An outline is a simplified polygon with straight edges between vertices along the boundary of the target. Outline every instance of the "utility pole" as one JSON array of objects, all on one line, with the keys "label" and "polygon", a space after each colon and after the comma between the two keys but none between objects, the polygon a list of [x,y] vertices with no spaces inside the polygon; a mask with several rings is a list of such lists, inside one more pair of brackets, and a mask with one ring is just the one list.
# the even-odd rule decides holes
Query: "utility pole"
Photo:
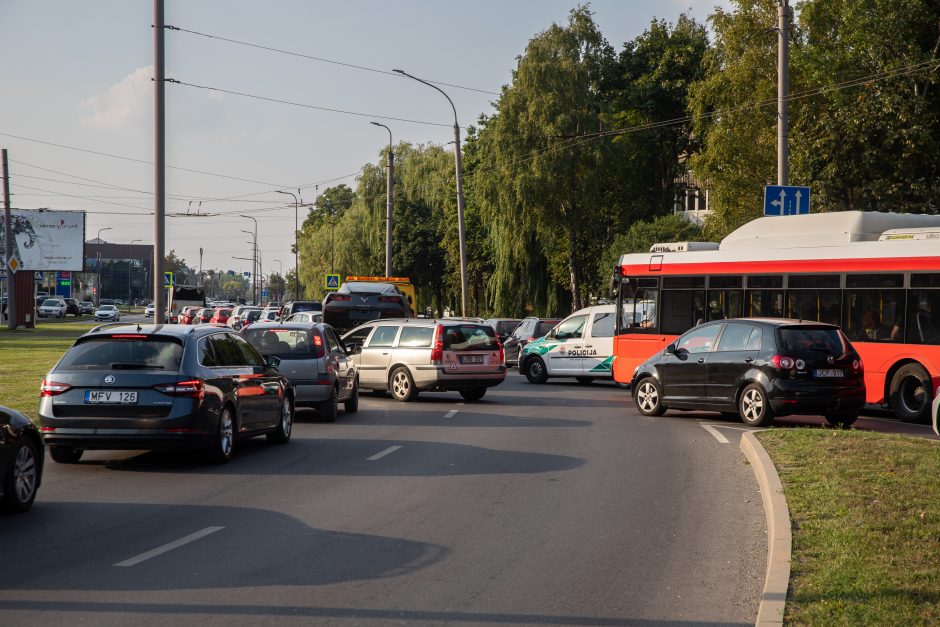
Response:
[{"label": "utility pole", "polygon": [[199,249],[199,285],[200,287],[204,286],[202,264],[203,266],[203,251],[204,253],[202,246]]},{"label": "utility pole", "polygon": [[789,84],[789,54],[788,49],[792,11],[789,5],[789,0],[778,0],[778,124],[778,143],[777,184],[781,186],[788,186],[788,106]]},{"label": "utility pole", "polygon": [[392,277],[392,247],[393,213],[394,157],[392,147],[392,132],[388,126],[373,121],[371,124],[385,128],[389,134],[389,142],[387,160],[387,203],[386,226],[385,277]]},{"label": "utility pole", "polygon": [[[13,255],[13,241],[11,207],[9,187],[9,180],[7,150],[2,148],[2,168],[4,203],[4,252],[2,262],[4,272],[8,267],[8,262]],[[7,310],[7,327],[12,330],[17,328],[16,307],[15,273],[11,272],[10,277],[6,282],[8,287]]]},{"label": "utility pole", "polygon": [[166,322],[166,312],[167,296],[164,284],[165,226],[165,86],[164,31],[164,0],[154,0],[154,57],[155,117],[154,121],[155,141],[154,257],[153,278],[154,324],[162,324]]},{"label": "utility pole", "polygon": [[297,195],[290,192],[275,190],[278,193],[286,195],[290,195],[294,198],[295,210],[294,250],[295,262],[294,300],[299,300],[299,282],[298,241],[298,211],[299,201]]}]

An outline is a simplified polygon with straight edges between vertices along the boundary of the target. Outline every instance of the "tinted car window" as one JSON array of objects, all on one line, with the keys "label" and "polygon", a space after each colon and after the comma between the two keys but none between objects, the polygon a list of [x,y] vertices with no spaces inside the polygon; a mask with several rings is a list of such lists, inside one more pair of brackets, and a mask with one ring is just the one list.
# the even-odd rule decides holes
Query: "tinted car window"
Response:
[{"label": "tinted car window", "polygon": [[292,313],[298,312],[313,311],[320,311],[322,306],[318,303],[308,302],[295,302],[289,307]]},{"label": "tinted car window", "polygon": [[781,349],[790,351],[813,350],[823,350],[835,353],[841,353],[846,349],[840,331],[834,328],[783,327],[778,330]]},{"label": "tinted car window", "polygon": [[367,347],[391,347],[393,344],[398,331],[399,326],[378,326],[369,341]]},{"label": "tinted car window", "polygon": [[754,328],[750,325],[738,324],[733,323],[727,325],[719,341],[717,348],[718,351],[741,351],[746,349],[748,341]]},{"label": "tinted car window", "polygon": [[692,353],[710,352],[715,345],[715,341],[722,325],[717,324],[707,326],[695,329],[682,336],[677,342],[677,351],[685,351]]},{"label": "tinted car window", "polygon": [[212,344],[220,366],[234,367],[246,365],[245,358],[232,338],[229,334],[218,334],[210,336],[209,340]]},{"label": "tinted car window", "polygon": [[214,367],[218,365],[218,361],[217,360],[211,344],[207,338],[203,338],[198,342],[199,360],[200,364],[207,367]]},{"label": "tinted car window", "polygon": [[546,321],[539,321],[535,329],[532,333],[532,336],[538,338],[542,337],[550,331],[558,322],[557,320],[550,320]]},{"label": "tinted car window", "polygon": [[497,333],[503,335],[509,334],[519,325],[518,321],[512,320],[504,320],[495,322],[495,329]]},{"label": "tinted car window", "polygon": [[462,324],[460,325],[449,325],[445,327],[444,340],[444,349],[451,351],[472,351],[499,350],[499,344],[492,327],[486,325]]},{"label": "tinted car window", "polygon": [[119,338],[107,336],[90,338],[81,342],[68,351],[56,367],[57,370],[114,369],[151,369],[171,371],[179,371],[184,346],[175,338],[146,336],[142,338]]},{"label": "tinted car window", "polygon": [[609,313],[599,313],[594,315],[591,333],[591,337],[613,337],[614,333],[614,326],[615,314],[611,312]]},{"label": "tinted car window", "polygon": [[402,330],[398,345],[400,347],[431,347],[434,329],[430,327],[410,327],[406,326]]},{"label": "tinted car window", "polygon": [[246,363],[253,367],[264,367],[265,363],[264,359],[253,346],[252,346],[243,338],[234,334],[232,337],[241,352]]}]

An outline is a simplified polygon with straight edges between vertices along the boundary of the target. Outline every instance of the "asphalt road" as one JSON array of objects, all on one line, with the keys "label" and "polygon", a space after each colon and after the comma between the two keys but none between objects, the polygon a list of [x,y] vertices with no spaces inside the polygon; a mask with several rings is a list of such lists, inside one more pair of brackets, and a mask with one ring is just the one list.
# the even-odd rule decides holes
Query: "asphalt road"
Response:
[{"label": "asphalt road", "polygon": [[241,443],[230,465],[206,466],[194,455],[91,451],[78,466],[49,463],[37,503],[27,515],[0,517],[0,624],[327,624],[516,625],[753,624],[766,564],[765,522],[756,481],[737,447],[741,424],[679,413],[661,418],[639,417],[626,391],[609,384],[582,386],[566,381],[533,387],[515,373],[478,403],[463,403],[457,394],[425,394],[409,405],[364,394],[359,413],[330,424],[318,422],[316,412],[302,412],[289,445],[270,445],[262,439]]}]

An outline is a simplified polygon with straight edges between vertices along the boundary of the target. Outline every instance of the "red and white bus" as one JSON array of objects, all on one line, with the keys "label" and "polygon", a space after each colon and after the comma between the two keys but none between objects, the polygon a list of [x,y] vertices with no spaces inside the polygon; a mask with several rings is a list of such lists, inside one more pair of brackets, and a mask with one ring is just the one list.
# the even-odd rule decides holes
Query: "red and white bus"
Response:
[{"label": "red and white bus", "polygon": [[696,324],[709,320],[738,317],[782,317],[839,324],[863,357],[868,403],[890,407],[900,419],[926,423],[934,391],[940,383],[940,216],[855,211],[755,219],[729,235],[721,243],[693,242],[654,245],[649,253],[622,255],[614,279],[619,313],[614,348],[614,380],[629,384],[636,367]]}]

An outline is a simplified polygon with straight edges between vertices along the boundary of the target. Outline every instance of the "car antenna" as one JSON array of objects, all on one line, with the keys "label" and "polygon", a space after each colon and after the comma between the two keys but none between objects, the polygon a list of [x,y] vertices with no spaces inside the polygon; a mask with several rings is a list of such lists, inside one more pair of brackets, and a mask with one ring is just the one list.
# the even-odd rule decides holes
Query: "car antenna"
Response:
[{"label": "car antenna", "polygon": [[136,330],[138,333],[143,329],[138,321]]}]

